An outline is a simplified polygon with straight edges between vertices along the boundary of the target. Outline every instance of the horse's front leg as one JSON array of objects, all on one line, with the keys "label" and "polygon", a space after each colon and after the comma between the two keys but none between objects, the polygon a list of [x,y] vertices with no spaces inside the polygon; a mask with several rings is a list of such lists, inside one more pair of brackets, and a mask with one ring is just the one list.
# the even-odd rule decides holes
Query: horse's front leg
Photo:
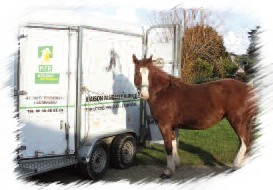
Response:
[{"label": "horse's front leg", "polygon": [[173,132],[172,137],[172,155],[176,166],[179,166],[180,164],[180,159],[178,153],[178,145],[179,141],[178,134],[178,129],[171,131]]},{"label": "horse's front leg", "polygon": [[173,151],[172,143],[173,131],[172,132],[171,127],[166,126],[168,125],[161,126],[159,125],[162,136],[163,136],[165,148],[167,155],[167,164],[166,168],[163,173],[160,177],[163,178],[167,178],[171,177],[172,173],[173,175],[175,171],[175,160],[172,153]]}]

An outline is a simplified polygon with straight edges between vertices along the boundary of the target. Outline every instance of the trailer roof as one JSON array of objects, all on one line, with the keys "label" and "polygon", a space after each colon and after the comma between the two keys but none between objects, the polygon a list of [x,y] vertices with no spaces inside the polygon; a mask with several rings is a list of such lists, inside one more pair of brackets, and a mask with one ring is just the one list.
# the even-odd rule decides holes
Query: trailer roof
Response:
[{"label": "trailer roof", "polygon": [[106,28],[110,30],[115,30],[142,35],[143,35],[142,27],[140,23],[126,22],[102,15],[100,15],[93,13],[83,13],[78,11],[60,10],[57,11],[53,10],[47,10],[43,11],[38,11],[30,13],[23,17],[21,20],[22,25],[47,25],[66,26],[70,27],[71,26],[90,26],[100,28]]}]

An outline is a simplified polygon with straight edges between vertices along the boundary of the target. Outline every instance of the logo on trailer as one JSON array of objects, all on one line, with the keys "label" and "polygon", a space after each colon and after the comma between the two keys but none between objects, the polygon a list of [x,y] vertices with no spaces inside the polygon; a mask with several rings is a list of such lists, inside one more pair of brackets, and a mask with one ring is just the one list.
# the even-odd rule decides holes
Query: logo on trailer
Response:
[{"label": "logo on trailer", "polygon": [[38,47],[38,57],[41,58],[43,64],[44,63],[49,63],[51,58],[53,57],[53,46],[42,46]]},{"label": "logo on trailer", "polygon": [[38,46],[38,57],[41,61],[39,66],[38,64],[38,71],[39,72],[35,73],[35,84],[59,84],[60,73],[53,73],[53,67],[51,61],[53,57],[53,46]]}]

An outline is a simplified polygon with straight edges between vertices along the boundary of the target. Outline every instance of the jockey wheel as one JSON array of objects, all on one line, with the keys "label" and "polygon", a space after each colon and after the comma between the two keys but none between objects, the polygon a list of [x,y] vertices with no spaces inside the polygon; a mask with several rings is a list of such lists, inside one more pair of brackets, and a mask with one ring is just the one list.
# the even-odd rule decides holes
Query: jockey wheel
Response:
[{"label": "jockey wheel", "polygon": [[117,168],[124,169],[128,168],[133,165],[136,155],[136,141],[135,137],[129,134],[122,134],[124,135],[120,135],[116,136],[111,145],[111,166]]}]

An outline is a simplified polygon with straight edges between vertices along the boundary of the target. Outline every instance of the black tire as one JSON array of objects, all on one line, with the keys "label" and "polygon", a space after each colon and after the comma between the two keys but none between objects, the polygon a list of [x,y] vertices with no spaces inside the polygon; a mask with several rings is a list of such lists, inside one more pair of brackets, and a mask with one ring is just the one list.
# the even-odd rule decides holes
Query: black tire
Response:
[{"label": "black tire", "polygon": [[116,136],[111,145],[111,166],[115,168],[124,169],[128,168],[133,165],[136,155],[136,138],[129,134],[123,134],[125,135],[120,135]]},{"label": "black tire", "polygon": [[80,168],[85,178],[86,177],[95,180],[102,178],[106,172],[108,168],[109,164],[109,158],[107,146],[104,142],[100,141],[99,141],[95,144],[90,156],[89,161],[88,163],[84,163],[80,164]]}]

